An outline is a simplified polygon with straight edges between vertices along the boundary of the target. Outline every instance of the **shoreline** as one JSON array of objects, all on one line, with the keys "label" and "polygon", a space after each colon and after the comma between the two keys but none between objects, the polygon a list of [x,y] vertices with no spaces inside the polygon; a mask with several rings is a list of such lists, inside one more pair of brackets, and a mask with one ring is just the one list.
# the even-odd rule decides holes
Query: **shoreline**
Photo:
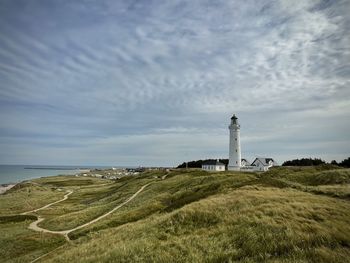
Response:
[{"label": "shoreline", "polygon": [[4,193],[14,187],[16,184],[12,183],[8,183],[10,184],[1,184],[0,187],[0,195],[4,194]]},{"label": "shoreline", "polygon": [[76,171],[83,170],[90,170],[90,168],[70,168],[66,167],[68,168],[62,167],[24,167],[23,169],[40,170],[54,170],[63,171],[68,170],[73,171],[78,170]]},{"label": "shoreline", "polygon": [[1,169],[5,166],[0,166],[0,195],[6,190],[8,185],[15,185],[24,181],[32,180],[44,177],[72,175],[81,174],[79,173],[91,171],[88,169],[82,169],[84,168],[67,170],[65,169],[58,169],[61,167],[58,167],[47,169],[28,168],[29,167],[20,166],[9,169]]},{"label": "shoreline", "polygon": [[[91,171],[89,170],[80,169],[75,171],[78,173],[73,173],[61,174],[51,175],[36,177],[32,177],[14,182],[4,183],[0,183],[0,195],[4,194],[5,193],[12,188],[18,184],[22,184],[21,183],[33,180],[40,178],[55,176],[74,176],[77,174],[84,172]],[[76,170],[71,170],[74,171]],[[26,169],[25,167],[24,169]],[[63,170],[62,168],[61,170]]]}]

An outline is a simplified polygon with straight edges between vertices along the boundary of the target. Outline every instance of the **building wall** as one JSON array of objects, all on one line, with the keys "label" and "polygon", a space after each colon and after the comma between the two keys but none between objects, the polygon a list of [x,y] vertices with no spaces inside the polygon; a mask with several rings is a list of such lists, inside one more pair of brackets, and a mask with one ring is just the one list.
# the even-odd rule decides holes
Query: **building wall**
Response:
[{"label": "building wall", "polygon": [[220,166],[216,166],[216,171],[225,171],[225,165],[218,165]]},{"label": "building wall", "polygon": [[264,165],[258,161],[255,162],[253,162],[252,165],[249,165],[241,167],[241,170],[244,171],[249,171],[253,172],[262,171],[268,171],[271,166],[272,168],[273,164],[269,165],[268,166]]},{"label": "building wall", "polygon": [[225,165],[202,165],[202,170],[211,171],[225,171]]}]

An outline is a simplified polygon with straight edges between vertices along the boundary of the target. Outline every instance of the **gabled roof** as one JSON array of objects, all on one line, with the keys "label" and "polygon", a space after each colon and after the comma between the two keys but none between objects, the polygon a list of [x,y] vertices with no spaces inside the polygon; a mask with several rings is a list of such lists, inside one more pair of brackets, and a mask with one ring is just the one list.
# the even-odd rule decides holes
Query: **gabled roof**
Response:
[{"label": "gabled roof", "polygon": [[252,166],[255,166],[256,164],[256,162],[260,162],[261,164],[265,166],[269,166],[271,161],[272,161],[274,165],[278,164],[271,158],[257,158],[252,162]]},{"label": "gabled roof", "polygon": [[242,157],[241,162],[245,162],[247,164],[245,165],[250,165],[250,162],[247,160],[243,158]]},{"label": "gabled roof", "polygon": [[224,166],[226,165],[216,160],[207,160],[209,161],[205,161],[202,165],[224,165]]}]

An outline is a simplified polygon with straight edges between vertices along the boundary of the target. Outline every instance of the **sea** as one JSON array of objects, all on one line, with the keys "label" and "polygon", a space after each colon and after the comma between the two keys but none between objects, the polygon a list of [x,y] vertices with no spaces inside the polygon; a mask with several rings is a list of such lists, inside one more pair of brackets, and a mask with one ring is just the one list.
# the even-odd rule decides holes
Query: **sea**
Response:
[{"label": "sea", "polygon": [[92,169],[104,169],[111,168],[111,166],[58,166],[36,165],[0,165],[0,184],[17,183],[26,180],[43,177],[49,176],[64,175],[71,175],[79,173],[81,170]]}]

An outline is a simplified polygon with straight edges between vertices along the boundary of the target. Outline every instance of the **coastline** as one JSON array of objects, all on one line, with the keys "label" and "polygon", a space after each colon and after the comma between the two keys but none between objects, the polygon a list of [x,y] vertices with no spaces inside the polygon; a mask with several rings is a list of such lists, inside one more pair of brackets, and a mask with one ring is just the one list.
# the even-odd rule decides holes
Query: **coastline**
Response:
[{"label": "coastline", "polygon": [[[5,193],[16,185],[21,183],[27,181],[33,180],[38,178],[54,176],[65,175],[73,175],[89,172],[94,169],[110,169],[110,166],[59,166],[21,165],[0,165],[0,195]],[[123,168],[125,167],[118,166],[119,167]]]},{"label": "coastline", "polygon": [[25,180],[31,180],[42,177],[62,175],[72,175],[94,169],[107,169],[111,167],[107,166],[67,166],[49,165],[51,166],[45,165],[0,165],[0,186],[4,185],[13,184],[19,183]]},{"label": "coastline", "polygon": [[0,195],[3,194],[7,191],[15,186],[17,184],[1,184],[0,187]]},{"label": "coastline", "polygon": [[[18,181],[14,182],[15,181],[5,182],[6,183],[0,181],[0,195],[4,194],[9,190],[18,184],[35,179],[53,176],[58,176],[63,175],[63,176],[79,174],[80,173],[89,171],[91,170],[85,169],[87,170],[83,169],[55,168],[50,168],[52,167],[47,168],[37,167],[33,168],[29,167],[22,167],[23,169],[38,170],[45,171],[43,170],[56,171],[60,171],[53,174],[40,174],[40,176],[32,176],[25,178],[19,179]],[[71,171],[63,174],[59,172],[62,171]],[[0,175],[1,177],[1,172]]]}]

